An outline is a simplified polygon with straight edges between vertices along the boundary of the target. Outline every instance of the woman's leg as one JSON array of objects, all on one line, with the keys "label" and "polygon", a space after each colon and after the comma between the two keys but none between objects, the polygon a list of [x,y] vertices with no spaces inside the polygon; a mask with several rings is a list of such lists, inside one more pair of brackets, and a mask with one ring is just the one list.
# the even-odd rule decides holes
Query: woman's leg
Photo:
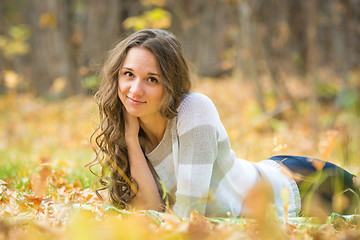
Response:
[{"label": "woman's leg", "polygon": [[336,212],[342,214],[351,214],[358,213],[360,191],[359,193],[359,188],[354,185],[354,180],[356,176],[348,172],[342,168],[332,163],[316,159],[298,156],[284,155],[270,157],[270,159],[278,162],[289,169],[295,175],[295,180],[298,185],[302,202],[302,210],[303,214],[307,215],[308,210],[314,202],[317,202],[326,213]]}]

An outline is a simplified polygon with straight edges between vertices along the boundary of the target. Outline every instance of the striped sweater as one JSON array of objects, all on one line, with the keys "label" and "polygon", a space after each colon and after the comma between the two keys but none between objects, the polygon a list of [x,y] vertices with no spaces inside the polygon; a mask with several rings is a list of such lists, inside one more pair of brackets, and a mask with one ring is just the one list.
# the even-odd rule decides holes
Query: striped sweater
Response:
[{"label": "striped sweater", "polygon": [[300,210],[300,202],[299,191],[294,180],[287,177],[280,169],[280,165],[272,160],[266,160],[256,163],[236,158],[235,154],[231,148],[228,136],[215,107],[211,100],[203,94],[195,93],[190,93],[183,100],[178,109],[178,116],[170,121],[166,129],[162,140],[154,150],[146,155],[166,188],[170,198],[170,204],[174,204],[174,211],[178,216],[187,217],[193,209],[207,216],[225,217],[229,211],[236,216],[242,216],[242,203],[247,193],[262,176],[271,182],[274,193],[274,200],[279,216],[283,215],[283,203],[280,197],[281,189],[288,188],[290,195],[290,204],[288,208],[289,216],[296,216]]}]

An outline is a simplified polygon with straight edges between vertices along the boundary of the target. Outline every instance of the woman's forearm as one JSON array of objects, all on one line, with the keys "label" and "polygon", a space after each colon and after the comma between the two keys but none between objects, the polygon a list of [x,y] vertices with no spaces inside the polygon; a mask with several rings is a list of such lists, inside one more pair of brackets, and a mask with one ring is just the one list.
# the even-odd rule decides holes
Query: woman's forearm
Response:
[{"label": "woman's forearm", "polygon": [[131,206],[138,209],[149,209],[158,211],[162,211],[162,204],[155,180],[148,166],[146,159],[139,143],[138,138],[129,138],[129,136],[126,140],[127,143],[129,160],[131,175],[134,178],[138,185],[138,191],[131,203]]}]

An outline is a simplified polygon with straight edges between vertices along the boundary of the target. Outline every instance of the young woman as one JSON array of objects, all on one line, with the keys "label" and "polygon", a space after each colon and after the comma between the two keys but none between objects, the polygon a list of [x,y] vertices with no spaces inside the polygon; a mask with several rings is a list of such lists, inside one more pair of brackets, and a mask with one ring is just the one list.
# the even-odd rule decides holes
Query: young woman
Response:
[{"label": "young woman", "polygon": [[[287,188],[289,204],[288,208],[289,216],[297,216],[301,210],[301,199],[316,192],[325,201],[331,204],[331,199],[337,194],[346,193],[348,198],[345,211],[354,211],[357,189],[352,182],[355,176],[330,163],[304,157],[288,156],[278,156],[256,163],[236,158],[230,146],[229,138],[221,122],[215,106],[209,98],[199,93],[190,93],[190,82],[188,66],[184,58],[180,42],[174,35],[162,30],[142,30],[131,35],[119,43],[108,54],[102,69],[100,88],[96,95],[100,113],[100,126],[93,136],[99,148],[96,161],[102,165],[104,170],[100,181],[109,191],[112,203],[123,208],[130,206],[139,209],[152,209],[163,212],[166,203],[178,216],[189,216],[193,209],[207,216],[226,216],[229,211],[236,216],[241,216],[248,211],[243,203],[254,186],[269,184],[278,214],[283,216],[284,204],[280,198],[282,190]],[[313,178],[318,180],[309,185],[306,177],[320,172],[322,176]],[[324,165],[321,172],[315,168],[314,161]],[[110,169],[110,178],[106,178],[105,169]],[[286,175],[285,170],[291,173]]]}]

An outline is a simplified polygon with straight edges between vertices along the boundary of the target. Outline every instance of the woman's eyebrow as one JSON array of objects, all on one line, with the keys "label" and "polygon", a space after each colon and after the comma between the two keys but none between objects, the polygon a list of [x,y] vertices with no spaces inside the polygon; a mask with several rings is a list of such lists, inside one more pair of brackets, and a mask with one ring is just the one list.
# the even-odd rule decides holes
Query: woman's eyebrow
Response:
[{"label": "woman's eyebrow", "polygon": [[122,67],[122,69],[126,69],[132,71],[133,71],[133,69],[128,67]]},{"label": "woman's eyebrow", "polygon": [[156,73],[149,72],[148,75],[153,75],[160,76],[158,75],[160,74]]},{"label": "woman's eyebrow", "polygon": [[[147,75],[151,75],[160,76],[158,73],[148,72]],[[132,68],[128,67],[122,67],[122,69],[126,69],[132,71],[134,71]]]}]

